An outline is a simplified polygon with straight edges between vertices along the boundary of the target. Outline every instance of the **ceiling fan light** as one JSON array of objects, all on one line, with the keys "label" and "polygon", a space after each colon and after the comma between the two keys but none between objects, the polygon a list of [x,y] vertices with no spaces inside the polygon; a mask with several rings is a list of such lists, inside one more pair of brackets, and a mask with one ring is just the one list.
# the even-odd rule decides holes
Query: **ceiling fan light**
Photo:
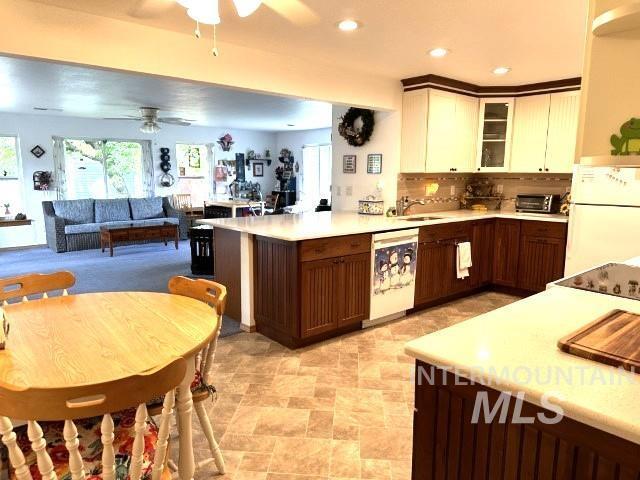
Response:
[{"label": "ceiling fan light", "polygon": [[188,16],[201,23],[209,25],[216,25],[220,23],[219,8],[219,0],[208,0],[206,1],[200,1],[196,3],[187,10]]},{"label": "ceiling fan light", "polygon": [[153,134],[158,133],[161,129],[161,128],[157,123],[153,122],[144,122],[142,126],[141,125],[140,130],[142,133]]},{"label": "ceiling fan light", "polygon": [[183,7],[188,9],[191,8],[197,4],[200,3],[200,0],[177,0],[177,3]]},{"label": "ceiling fan light", "polygon": [[250,15],[256,11],[262,3],[262,0],[232,0],[240,17],[246,17]]}]

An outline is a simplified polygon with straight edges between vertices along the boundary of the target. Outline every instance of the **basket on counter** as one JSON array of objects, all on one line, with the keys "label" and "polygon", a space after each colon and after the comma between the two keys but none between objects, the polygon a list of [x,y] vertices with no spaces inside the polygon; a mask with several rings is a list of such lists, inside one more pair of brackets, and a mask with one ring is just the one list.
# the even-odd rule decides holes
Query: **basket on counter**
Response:
[{"label": "basket on counter", "polygon": [[363,200],[359,200],[359,204],[358,213],[365,215],[384,215],[384,200],[376,200],[374,196],[369,196]]}]

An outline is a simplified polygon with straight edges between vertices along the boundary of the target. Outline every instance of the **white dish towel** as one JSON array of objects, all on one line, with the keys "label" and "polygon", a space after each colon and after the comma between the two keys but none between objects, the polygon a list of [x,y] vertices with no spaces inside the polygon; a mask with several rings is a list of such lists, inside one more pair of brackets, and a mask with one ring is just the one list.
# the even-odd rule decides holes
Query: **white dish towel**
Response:
[{"label": "white dish towel", "polygon": [[457,245],[457,279],[463,279],[469,276],[469,269],[472,265],[471,250],[471,242],[462,242]]}]

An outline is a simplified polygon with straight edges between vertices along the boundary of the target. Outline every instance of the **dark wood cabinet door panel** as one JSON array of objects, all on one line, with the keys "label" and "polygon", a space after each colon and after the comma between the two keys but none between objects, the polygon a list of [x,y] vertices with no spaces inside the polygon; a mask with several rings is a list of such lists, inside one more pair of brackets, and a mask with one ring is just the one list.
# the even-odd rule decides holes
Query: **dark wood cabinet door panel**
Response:
[{"label": "dark wood cabinet door panel", "polygon": [[473,267],[470,269],[471,277],[471,282],[474,287],[482,286],[490,284],[492,280],[494,249],[494,220],[483,221],[475,222],[472,227],[471,242]]},{"label": "dark wood cabinet door panel", "polygon": [[471,229],[471,222],[467,221],[461,221],[452,223],[429,225],[420,227],[419,232],[419,242],[432,242],[461,237],[470,235]]},{"label": "dark wood cabinet door panel", "polygon": [[445,244],[433,242],[431,243],[419,243],[418,252],[416,274],[416,282],[414,302],[417,305],[442,298],[449,294],[452,288],[451,282],[451,278],[456,272],[451,270],[454,264],[451,258],[451,247]]},{"label": "dark wood cabinet door panel", "polygon": [[[524,401],[519,412],[522,416],[534,418],[533,423],[516,423],[512,421],[517,405],[512,401],[508,404],[507,423],[500,423],[500,415],[487,422],[482,416],[476,424],[471,421],[478,392],[486,392],[491,410],[499,398],[499,391],[477,384],[457,383],[453,374],[438,372],[432,375],[433,382],[416,384],[413,443],[412,480],[429,480],[436,479],[459,480],[483,479],[488,480],[535,479],[539,480],[640,479],[640,446],[566,417],[556,424],[540,423],[538,414],[553,416],[552,412]],[[417,366],[431,371],[431,366],[418,361]]]},{"label": "dark wood cabinet door panel", "polygon": [[298,277],[297,247],[295,243],[279,241],[261,237],[256,237],[254,244],[254,311],[258,330],[265,326],[291,336],[299,336],[299,327],[297,307],[298,305],[297,296],[290,293],[297,291]]},{"label": "dark wood cabinet door panel", "polygon": [[360,322],[369,318],[370,302],[371,272],[371,256],[368,252],[363,254],[351,255],[341,258],[340,269],[340,282],[339,286],[340,294],[338,298],[339,303],[338,326]]},{"label": "dark wood cabinet door panel", "polygon": [[341,256],[369,252],[371,251],[371,234],[358,234],[345,236],[316,239],[301,241],[299,247],[301,261],[312,261],[321,259],[341,257]]},{"label": "dark wood cabinet door panel", "polygon": [[508,219],[496,219],[495,226],[495,235],[493,257],[493,283],[499,285],[513,287],[517,285],[520,239],[520,221]]},{"label": "dark wood cabinet door panel", "polygon": [[548,238],[526,235],[521,237],[520,250],[520,256],[518,270],[518,288],[537,292],[542,291],[546,288],[546,284],[563,276],[565,255],[565,240],[556,238]]},{"label": "dark wood cabinet door panel", "polygon": [[301,263],[300,272],[301,283],[300,287],[301,299],[301,337],[308,337],[329,331],[337,328],[339,313],[341,306],[339,277],[341,268],[340,259],[327,259]]},{"label": "dark wood cabinet door panel", "polygon": [[538,221],[522,221],[521,234],[524,235],[534,236],[550,238],[565,239],[567,234],[567,224],[565,223]]}]

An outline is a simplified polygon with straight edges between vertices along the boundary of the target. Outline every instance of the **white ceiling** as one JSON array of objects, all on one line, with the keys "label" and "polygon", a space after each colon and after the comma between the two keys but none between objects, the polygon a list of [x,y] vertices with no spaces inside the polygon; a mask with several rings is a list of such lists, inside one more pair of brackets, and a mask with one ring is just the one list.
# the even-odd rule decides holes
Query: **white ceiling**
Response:
[{"label": "white ceiling", "polygon": [[[580,76],[583,56],[588,2],[584,0],[267,0],[256,13],[246,18],[239,18],[232,9],[231,0],[221,0],[222,23],[219,30],[219,40],[267,51],[319,60],[337,66],[349,66],[354,69],[398,79],[432,73],[483,85],[520,84]],[[193,32],[193,22],[187,17],[184,9],[171,0],[33,0],[39,2],[187,33]],[[364,25],[358,32],[344,33],[337,30],[336,23],[345,18],[354,18]],[[451,54],[443,59],[432,59],[425,53],[434,46],[451,49]],[[495,66],[511,66],[511,73],[503,77],[496,77],[490,72]],[[295,18],[294,24],[284,17]]]},{"label": "white ceiling", "polygon": [[[194,125],[236,128],[271,131],[299,130],[331,127],[332,105],[327,103],[260,94],[171,79],[7,57],[0,57],[0,111],[6,112],[100,118],[139,114],[138,107],[145,106],[160,108],[160,117],[181,117],[195,120]],[[34,106],[62,110],[62,112],[52,110],[43,112],[35,111]]]}]

